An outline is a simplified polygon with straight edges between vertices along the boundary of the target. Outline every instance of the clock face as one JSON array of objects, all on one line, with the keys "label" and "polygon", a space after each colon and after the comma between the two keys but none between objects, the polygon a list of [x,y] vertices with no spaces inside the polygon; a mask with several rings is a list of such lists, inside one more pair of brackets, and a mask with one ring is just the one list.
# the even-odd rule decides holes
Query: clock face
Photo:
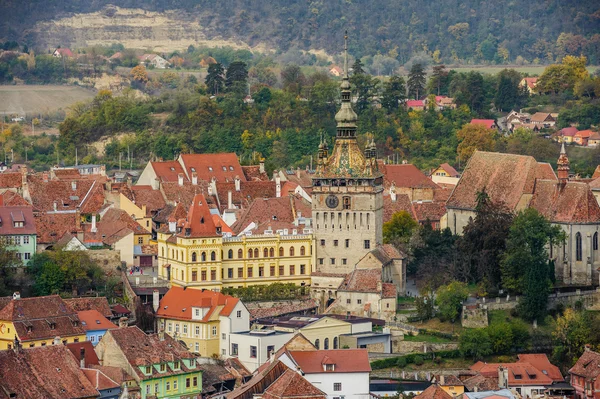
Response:
[{"label": "clock face", "polygon": [[330,208],[335,208],[337,207],[339,203],[339,199],[334,195],[329,195],[326,199],[326,205]]}]

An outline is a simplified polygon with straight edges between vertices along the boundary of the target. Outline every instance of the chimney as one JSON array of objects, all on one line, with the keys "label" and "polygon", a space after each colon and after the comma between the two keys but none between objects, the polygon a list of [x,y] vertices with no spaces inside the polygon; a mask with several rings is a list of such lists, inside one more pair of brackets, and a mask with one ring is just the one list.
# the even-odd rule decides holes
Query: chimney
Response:
[{"label": "chimney", "polygon": [[21,345],[19,340],[15,334],[14,343],[13,342],[14,349],[13,347],[15,354],[17,354],[18,355],[20,351]]},{"label": "chimney", "polygon": [[198,177],[196,172],[193,172],[192,175],[192,184],[194,185],[198,185]]},{"label": "chimney", "polygon": [[264,158],[261,158],[259,162],[259,172],[261,173],[265,173],[265,165]]},{"label": "chimney", "polygon": [[80,209],[78,206],[76,209],[75,215],[76,221],[75,219],[76,230],[79,232],[81,229],[81,218]]},{"label": "chimney", "polygon": [[170,219],[168,223],[169,225],[169,232],[171,233],[175,233],[176,231],[176,224],[177,224],[176,220],[172,219]]},{"label": "chimney", "polygon": [[53,206],[54,212],[56,212],[58,207],[57,201],[54,201]]},{"label": "chimney", "polygon": [[91,231],[92,233],[96,233],[97,231],[96,222],[96,218],[97,218],[96,214],[93,214],[92,216],[92,220]]},{"label": "chimney", "polygon": [[278,173],[275,178],[276,188],[276,196],[277,198],[281,197],[281,179]]},{"label": "chimney", "polygon": [[397,198],[397,196],[395,188],[395,182],[392,182],[392,184],[389,190],[391,200],[393,201],[391,202],[396,202]]},{"label": "chimney", "polygon": [[235,185],[235,189],[238,193],[241,189],[241,182],[239,176],[236,175],[234,179]]},{"label": "chimney", "polygon": [[74,192],[77,188],[77,181],[72,181],[71,183],[71,187]]},{"label": "chimney", "polygon": [[100,175],[102,176],[106,176],[106,167],[105,165],[101,165],[100,168]]},{"label": "chimney", "polygon": [[61,338],[60,336],[56,336],[53,340],[53,345],[55,345],[56,346],[61,344]]},{"label": "chimney", "polygon": [[17,291],[13,293],[13,300],[16,300],[21,299],[20,292]]},{"label": "chimney", "polygon": [[584,348],[586,352],[592,351],[591,350],[591,345],[589,344],[585,344]]},{"label": "chimney", "polygon": [[213,195],[217,195],[217,190],[216,183],[217,179],[213,176],[211,179],[210,185],[209,186],[209,190],[212,190]]},{"label": "chimney", "polygon": [[444,375],[440,375],[439,385],[443,385],[441,386],[445,385],[445,377]]},{"label": "chimney", "polygon": [[179,173],[178,176],[178,184],[179,186],[183,186],[184,182],[184,180],[183,173]]},{"label": "chimney", "polygon": [[126,317],[121,317],[118,324],[119,328],[125,328],[129,325],[127,324],[128,318]]},{"label": "chimney", "polygon": [[159,295],[159,291],[156,289],[154,289],[153,292],[153,308],[155,313],[156,313],[159,307],[160,298]]},{"label": "chimney", "polygon": [[299,167],[297,167],[296,175],[299,180],[300,178],[300,173],[301,171]]},{"label": "chimney", "polygon": [[85,349],[86,348],[82,347],[80,349],[80,368],[85,368]]},{"label": "chimney", "polygon": [[43,180],[46,184],[49,180],[49,177],[48,172],[43,172],[42,177],[43,175]]},{"label": "chimney", "polygon": [[275,359],[274,353],[276,353],[273,350],[268,353],[269,359],[271,364],[274,363]]},{"label": "chimney", "polygon": [[232,191],[228,191],[228,208],[226,209],[234,209],[232,197]]}]

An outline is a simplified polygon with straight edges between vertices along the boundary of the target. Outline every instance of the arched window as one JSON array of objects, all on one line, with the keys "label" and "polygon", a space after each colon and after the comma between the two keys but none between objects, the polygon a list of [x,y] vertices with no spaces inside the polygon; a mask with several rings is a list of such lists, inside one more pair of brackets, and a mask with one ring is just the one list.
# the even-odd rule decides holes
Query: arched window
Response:
[{"label": "arched window", "polygon": [[333,349],[338,349],[338,338],[336,337],[334,337],[333,342]]},{"label": "arched window", "polygon": [[274,256],[274,248],[270,248],[269,251],[269,255],[272,259]]},{"label": "arched window", "polygon": [[215,261],[216,259],[216,253],[217,252],[213,251],[211,253],[211,261]]},{"label": "arched window", "polygon": [[263,257],[266,258],[268,257],[268,250],[269,249],[265,248],[263,250]]},{"label": "arched window", "polygon": [[593,250],[596,251],[598,250],[598,232],[595,232],[593,236]]},{"label": "arched window", "polygon": [[576,233],[576,259],[577,261],[581,261],[582,259],[582,237],[580,232]]},{"label": "arched window", "polygon": [[290,247],[289,252],[289,256],[291,256],[291,257],[295,255],[295,249],[292,245],[292,247]]},{"label": "arched window", "polygon": [[260,249],[256,248],[254,250],[254,257],[257,258],[259,257],[259,250]]},{"label": "arched window", "polygon": [[253,257],[253,253],[252,249],[248,249],[248,258],[252,258]]},{"label": "arched window", "polygon": [[229,249],[228,254],[228,259],[233,259],[233,250],[231,249]]},{"label": "arched window", "polygon": [[192,262],[196,262],[197,260],[197,254],[196,252],[192,252],[192,257],[191,255]]},{"label": "arched window", "polygon": [[300,251],[300,255],[303,256],[305,255],[305,247],[303,246],[301,246]]},{"label": "arched window", "polygon": [[244,258],[243,257],[243,251],[244,250],[240,249],[238,251],[238,259]]},{"label": "arched window", "polygon": [[324,341],[324,350],[328,350],[329,348],[329,338],[325,338]]},{"label": "arched window", "polygon": [[201,260],[202,262],[206,262],[206,252],[202,252],[201,255]]},{"label": "arched window", "polygon": [[315,340],[315,345],[316,349],[320,349],[320,340],[318,339]]},{"label": "arched window", "polygon": [[284,255],[284,249],[283,247],[279,247],[279,257],[283,257]]}]

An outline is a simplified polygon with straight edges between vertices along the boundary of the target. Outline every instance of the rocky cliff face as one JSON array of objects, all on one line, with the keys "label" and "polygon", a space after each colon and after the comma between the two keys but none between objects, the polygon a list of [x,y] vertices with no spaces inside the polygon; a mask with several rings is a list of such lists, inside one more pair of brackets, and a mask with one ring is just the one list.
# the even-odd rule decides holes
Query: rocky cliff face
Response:
[{"label": "rocky cliff face", "polygon": [[250,48],[247,44],[241,41],[225,40],[212,33],[200,24],[198,14],[193,15],[184,11],[172,10],[161,12],[155,12],[138,9],[132,9],[109,6],[98,12],[78,14],[55,20],[40,22],[27,32],[28,40],[39,48],[46,48],[50,49],[60,46],[81,47],[95,45],[109,45],[113,43],[120,43],[129,48],[142,48],[154,51],[170,51],[187,49],[188,45],[229,46],[237,48]]}]

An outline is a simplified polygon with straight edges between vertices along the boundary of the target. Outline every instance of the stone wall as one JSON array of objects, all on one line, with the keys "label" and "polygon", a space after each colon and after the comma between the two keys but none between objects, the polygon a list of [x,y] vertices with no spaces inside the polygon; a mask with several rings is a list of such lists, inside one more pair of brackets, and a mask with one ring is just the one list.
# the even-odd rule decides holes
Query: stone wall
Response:
[{"label": "stone wall", "polygon": [[97,263],[103,270],[107,275],[118,275],[117,267],[121,266],[120,254],[119,251],[115,251],[110,249],[103,249],[99,250],[88,250],[87,253],[93,261]]},{"label": "stone wall", "polygon": [[487,305],[478,305],[475,307],[463,306],[461,322],[461,326],[468,328],[483,328],[488,326],[488,310]]},{"label": "stone wall", "polygon": [[416,342],[392,339],[392,353],[402,354],[421,353],[452,350],[458,349],[458,343],[453,342],[449,343],[438,343]]}]

